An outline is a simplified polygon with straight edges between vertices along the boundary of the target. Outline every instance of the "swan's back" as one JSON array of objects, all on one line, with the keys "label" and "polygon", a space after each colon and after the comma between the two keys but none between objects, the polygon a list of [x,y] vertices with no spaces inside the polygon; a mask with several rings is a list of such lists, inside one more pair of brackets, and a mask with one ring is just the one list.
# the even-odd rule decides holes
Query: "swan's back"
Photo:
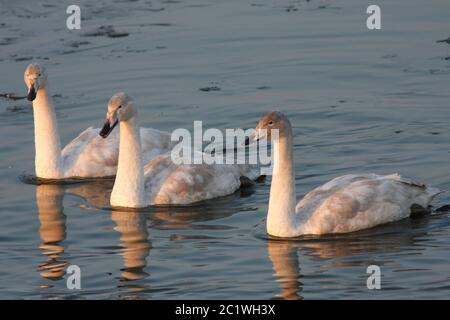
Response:
[{"label": "swan's back", "polygon": [[[66,145],[62,151],[62,157],[65,175],[67,177],[86,177],[109,176],[114,176],[117,170],[119,150],[119,130],[112,131],[106,139],[99,136],[99,128],[90,127],[79,134],[80,135]],[[146,162],[171,149],[174,144],[171,140],[170,133],[150,128],[140,128],[141,144],[143,159]]]},{"label": "swan's back", "polygon": [[148,128],[140,128],[141,146],[143,155],[143,159],[144,163],[145,163],[159,155],[165,153],[173,148],[176,142],[171,141],[171,135],[169,132],[161,131],[156,129]]},{"label": "swan's back", "polygon": [[401,178],[398,174],[382,176],[371,174],[363,175],[346,175],[332,180],[308,193],[296,206],[296,226],[301,234],[318,234],[351,232],[402,219],[409,216],[413,205],[417,205],[426,209],[433,197],[438,194],[439,190]]},{"label": "swan's back", "polygon": [[226,164],[185,164],[177,165],[173,163],[169,153],[158,156],[147,164],[144,168],[145,176],[145,187],[147,195],[149,198],[149,204],[187,204],[222,196],[228,195],[239,189],[241,182],[240,178],[244,176],[250,179],[256,179],[259,175],[259,171],[257,166],[248,165]]},{"label": "swan's back", "polygon": [[119,136],[118,132],[114,132],[106,139],[101,138],[98,133],[100,129],[91,127],[82,132],[74,139],[63,148],[62,153],[62,158],[64,169],[65,177],[85,177],[112,176],[116,174],[118,161],[119,145]]}]

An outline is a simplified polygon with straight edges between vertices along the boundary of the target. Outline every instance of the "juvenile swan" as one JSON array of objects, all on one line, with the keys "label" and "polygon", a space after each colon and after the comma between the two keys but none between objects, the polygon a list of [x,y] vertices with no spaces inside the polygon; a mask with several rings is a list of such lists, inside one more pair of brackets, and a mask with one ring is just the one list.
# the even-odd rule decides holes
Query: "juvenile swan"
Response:
[{"label": "juvenile swan", "polygon": [[99,135],[106,138],[112,131],[116,123],[120,123],[120,141],[118,167],[116,178],[112,192],[110,204],[114,207],[143,208],[150,205],[163,204],[187,204],[230,194],[240,188],[242,176],[254,180],[258,175],[257,167],[248,165],[192,164],[185,164],[177,165],[172,161],[170,152],[159,156],[147,163],[144,168],[141,152],[140,134],[138,127],[137,109],[131,97],[124,93],[117,93],[110,99],[106,116],[106,122]]},{"label": "juvenile swan", "polygon": [[[271,139],[274,147],[273,162],[274,169],[271,186],[267,220],[267,234],[278,237],[295,237],[308,234],[319,235],[323,234],[351,232],[402,219],[410,215],[411,211],[420,208],[427,208],[434,196],[438,194],[439,190],[432,188],[403,179],[397,174],[382,176],[374,174],[351,174],[338,177],[308,193],[295,205],[296,199],[292,139],[293,141],[291,124],[284,114],[277,112],[270,112],[263,116],[256,127],[255,140],[264,139]],[[272,133],[272,129],[278,129],[278,140]]]},{"label": "juvenile swan", "polygon": [[[26,68],[24,75],[24,79],[28,89],[28,100],[33,102],[35,137],[35,171],[37,177],[45,179],[61,179],[73,177],[82,178],[112,176],[116,174],[119,148],[119,139],[117,134],[112,135],[107,139],[101,139],[97,134],[99,129],[90,127],[81,133],[61,150],[61,144],[51,95],[49,94],[47,76],[45,70],[41,65],[33,63]],[[171,149],[172,145],[169,133],[151,129],[141,129],[141,133],[144,159],[150,159]]]}]

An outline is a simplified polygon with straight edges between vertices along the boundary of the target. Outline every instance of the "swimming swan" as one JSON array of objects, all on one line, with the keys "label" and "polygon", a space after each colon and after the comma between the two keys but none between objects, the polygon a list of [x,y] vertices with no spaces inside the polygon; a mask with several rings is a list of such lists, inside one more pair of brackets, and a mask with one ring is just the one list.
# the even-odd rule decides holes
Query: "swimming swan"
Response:
[{"label": "swimming swan", "polygon": [[[51,95],[49,94],[47,76],[45,70],[41,65],[34,63],[25,68],[24,79],[28,89],[27,99],[33,102],[35,137],[35,172],[37,177],[45,179],[61,179],[73,177],[82,178],[112,176],[116,174],[117,168],[119,146],[119,139],[118,134],[111,135],[108,139],[103,139],[98,136],[98,129],[90,127],[81,133],[61,150],[61,144]],[[144,158],[148,160],[171,149],[172,144],[169,133],[153,129],[141,128],[141,133]]]},{"label": "swimming swan", "polygon": [[[402,219],[409,216],[412,211],[418,208],[427,208],[434,196],[438,194],[439,190],[401,178],[398,174],[381,176],[374,174],[351,174],[338,177],[308,193],[295,205],[296,199],[293,154],[292,131],[291,124],[284,114],[274,111],[263,116],[256,127],[254,140],[264,139],[271,140],[274,148],[273,165],[274,170],[271,185],[267,221],[267,231],[269,235],[280,237],[295,237],[308,234],[316,235],[351,232]],[[272,133],[272,129],[278,129],[278,140]]]},{"label": "swimming swan", "polygon": [[187,204],[216,197],[228,195],[237,190],[241,185],[241,178],[245,177],[252,180],[258,177],[259,173],[256,166],[246,165],[210,164],[185,164],[177,165],[172,160],[170,152],[156,157],[144,166],[140,151],[141,147],[139,136],[137,110],[132,98],[124,93],[116,93],[109,101],[105,125],[99,134],[106,139],[118,122],[120,127],[120,139],[118,168],[110,203],[114,207],[142,208],[150,205],[163,204]]}]

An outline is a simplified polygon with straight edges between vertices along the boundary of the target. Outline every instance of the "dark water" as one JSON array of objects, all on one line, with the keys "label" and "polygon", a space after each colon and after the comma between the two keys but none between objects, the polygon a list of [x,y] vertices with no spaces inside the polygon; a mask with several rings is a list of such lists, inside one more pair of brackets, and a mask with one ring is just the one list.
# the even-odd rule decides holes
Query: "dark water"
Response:
[{"label": "dark water", "polygon": [[[398,173],[449,190],[450,44],[435,42],[450,36],[450,5],[448,1],[376,1],[382,10],[382,31],[368,31],[365,25],[367,1],[240,1],[187,0],[181,1],[80,1],[83,19],[81,31],[67,31],[65,9],[72,1],[36,1],[31,7],[28,1],[0,1],[0,94],[26,95],[22,72],[31,60],[46,63],[57,112],[63,145],[88,126],[101,126],[108,98],[119,89],[131,93],[140,107],[141,125],[161,129],[192,128],[193,120],[203,120],[204,126],[222,128],[253,127],[262,113],[277,108],[285,112],[294,124],[298,196],[338,175],[361,172]],[[107,200],[113,181],[103,181],[65,186],[24,184],[19,175],[33,172],[34,154],[32,109],[27,100],[0,98],[0,222],[0,298],[41,299],[64,298],[91,299],[216,298],[220,299],[321,298],[449,298],[450,289],[450,213],[444,212],[419,219],[403,221],[354,234],[292,241],[267,241],[264,228],[270,180],[231,196],[184,208],[155,208],[143,213],[110,211]],[[82,290],[67,290],[65,269],[70,265],[79,265],[82,271]],[[382,290],[366,289],[366,267],[372,263],[381,266]],[[434,202],[435,208],[450,202],[450,194],[443,194]]]}]

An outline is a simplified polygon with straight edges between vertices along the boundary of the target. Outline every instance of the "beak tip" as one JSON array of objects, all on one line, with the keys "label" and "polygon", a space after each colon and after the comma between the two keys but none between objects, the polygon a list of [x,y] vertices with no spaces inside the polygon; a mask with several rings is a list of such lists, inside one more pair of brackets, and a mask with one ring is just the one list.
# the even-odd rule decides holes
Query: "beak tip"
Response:
[{"label": "beak tip", "polygon": [[117,125],[118,121],[115,121],[113,125],[111,126],[109,121],[106,121],[102,129],[100,130],[99,135],[103,138],[107,138],[112,131],[115,127]]},{"label": "beak tip", "polygon": [[99,133],[100,136],[105,139],[109,134],[109,132],[107,131],[101,130]]},{"label": "beak tip", "polygon": [[34,101],[36,97],[36,91],[33,86],[32,89],[31,87],[27,95],[27,100],[30,101]]},{"label": "beak tip", "polygon": [[36,97],[36,94],[33,92],[34,93],[30,92],[27,96],[27,100],[30,101],[34,101]]},{"label": "beak tip", "polygon": [[111,129],[109,124],[110,123],[106,122],[103,127],[100,131],[99,134],[102,138],[106,138],[108,135]]}]

